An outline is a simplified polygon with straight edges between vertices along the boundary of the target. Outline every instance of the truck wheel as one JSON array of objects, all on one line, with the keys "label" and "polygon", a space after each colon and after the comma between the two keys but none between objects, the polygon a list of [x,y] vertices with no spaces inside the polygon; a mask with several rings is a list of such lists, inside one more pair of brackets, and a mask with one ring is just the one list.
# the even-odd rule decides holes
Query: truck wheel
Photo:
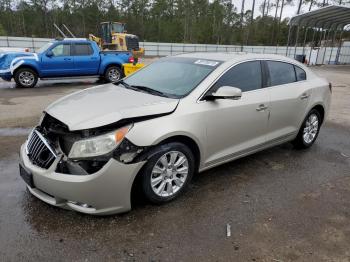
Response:
[{"label": "truck wheel", "polygon": [[122,73],[121,68],[120,68],[116,66],[111,66],[109,67],[108,67],[105,73],[104,77],[107,83],[108,82],[115,82],[119,81],[122,77]]},{"label": "truck wheel", "polygon": [[15,72],[14,79],[16,83],[17,87],[28,88],[33,88],[36,84],[38,80],[38,76],[36,72],[33,70],[29,68],[20,68]]}]

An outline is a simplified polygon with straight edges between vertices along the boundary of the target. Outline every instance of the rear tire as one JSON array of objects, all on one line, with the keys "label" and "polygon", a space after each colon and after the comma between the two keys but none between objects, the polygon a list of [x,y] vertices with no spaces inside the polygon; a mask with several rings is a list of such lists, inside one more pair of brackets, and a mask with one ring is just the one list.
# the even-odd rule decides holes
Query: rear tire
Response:
[{"label": "rear tire", "polygon": [[302,125],[295,140],[292,142],[295,148],[301,149],[305,149],[311,147],[316,140],[318,136],[322,120],[319,111],[315,109],[312,109],[308,114],[304,120]]},{"label": "rear tire", "polygon": [[38,78],[38,74],[33,70],[29,68],[20,68],[15,72],[14,79],[16,83],[17,87],[24,88],[33,88],[37,84]]},{"label": "rear tire", "polygon": [[123,76],[121,68],[117,66],[112,66],[108,67],[104,75],[104,78],[106,82],[116,82],[123,78]]},{"label": "rear tire", "polygon": [[144,194],[149,201],[156,204],[160,204],[168,202],[176,198],[184,192],[192,178],[195,168],[195,160],[192,152],[188,147],[181,143],[173,142],[158,147],[157,150],[147,162],[141,171],[142,189]]}]

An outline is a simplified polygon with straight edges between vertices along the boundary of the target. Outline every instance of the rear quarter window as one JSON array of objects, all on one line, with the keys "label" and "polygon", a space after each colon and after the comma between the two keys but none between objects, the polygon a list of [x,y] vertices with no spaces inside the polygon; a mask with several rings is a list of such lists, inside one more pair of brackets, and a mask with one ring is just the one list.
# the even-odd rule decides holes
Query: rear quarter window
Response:
[{"label": "rear quarter window", "polygon": [[304,70],[297,66],[294,66],[296,75],[297,81],[301,81],[306,80],[306,72]]}]

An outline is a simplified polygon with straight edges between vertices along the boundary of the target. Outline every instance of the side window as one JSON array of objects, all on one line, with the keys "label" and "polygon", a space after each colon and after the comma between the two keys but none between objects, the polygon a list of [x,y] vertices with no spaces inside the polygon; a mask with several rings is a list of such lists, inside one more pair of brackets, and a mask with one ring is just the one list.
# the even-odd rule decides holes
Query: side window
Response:
[{"label": "side window", "polygon": [[51,49],[51,50],[53,53],[55,57],[60,56],[70,56],[70,44],[58,44],[58,45]]},{"label": "side window", "polygon": [[296,75],[297,81],[301,81],[306,80],[306,72],[304,70],[297,66],[294,66]]},{"label": "side window", "polygon": [[93,54],[93,50],[91,46],[91,44],[85,43],[75,43],[74,46],[74,55],[77,56],[88,56]]},{"label": "side window", "polygon": [[260,61],[253,61],[249,62],[245,62],[235,66],[229,70],[216,82],[212,88],[211,92],[215,92],[219,87],[224,86],[231,86],[239,88],[243,91],[242,92],[254,90],[262,88],[262,80],[261,65]]},{"label": "side window", "polygon": [[267,61],[267,65],[270,78],[269,81],[268,86],[282,85],[294,82],[296,82],[296,78],[294,68],[295,67],[291,64],[283,62],[271,61]]}]

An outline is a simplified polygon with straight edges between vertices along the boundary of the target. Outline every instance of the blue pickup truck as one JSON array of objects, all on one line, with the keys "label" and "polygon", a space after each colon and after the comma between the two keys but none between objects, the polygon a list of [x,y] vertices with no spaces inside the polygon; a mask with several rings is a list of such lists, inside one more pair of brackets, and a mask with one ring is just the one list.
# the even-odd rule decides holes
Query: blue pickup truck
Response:
[{"label": "blue pickup truck", "polygon": [[115,51],[101,51],[95,42],[84,39],[66,39],[58,41],[53,41],[46,44],[35,53],[21,52],[10,52],[0,53],[0,76],[3,80],[10,81],[13,77],[18,87],[34,87],[39,79],[66,77],[97,76],[109,82],[117,81],[123,77],[122,65],[126,63],[132,62],[132,56],[131,52]]}]

